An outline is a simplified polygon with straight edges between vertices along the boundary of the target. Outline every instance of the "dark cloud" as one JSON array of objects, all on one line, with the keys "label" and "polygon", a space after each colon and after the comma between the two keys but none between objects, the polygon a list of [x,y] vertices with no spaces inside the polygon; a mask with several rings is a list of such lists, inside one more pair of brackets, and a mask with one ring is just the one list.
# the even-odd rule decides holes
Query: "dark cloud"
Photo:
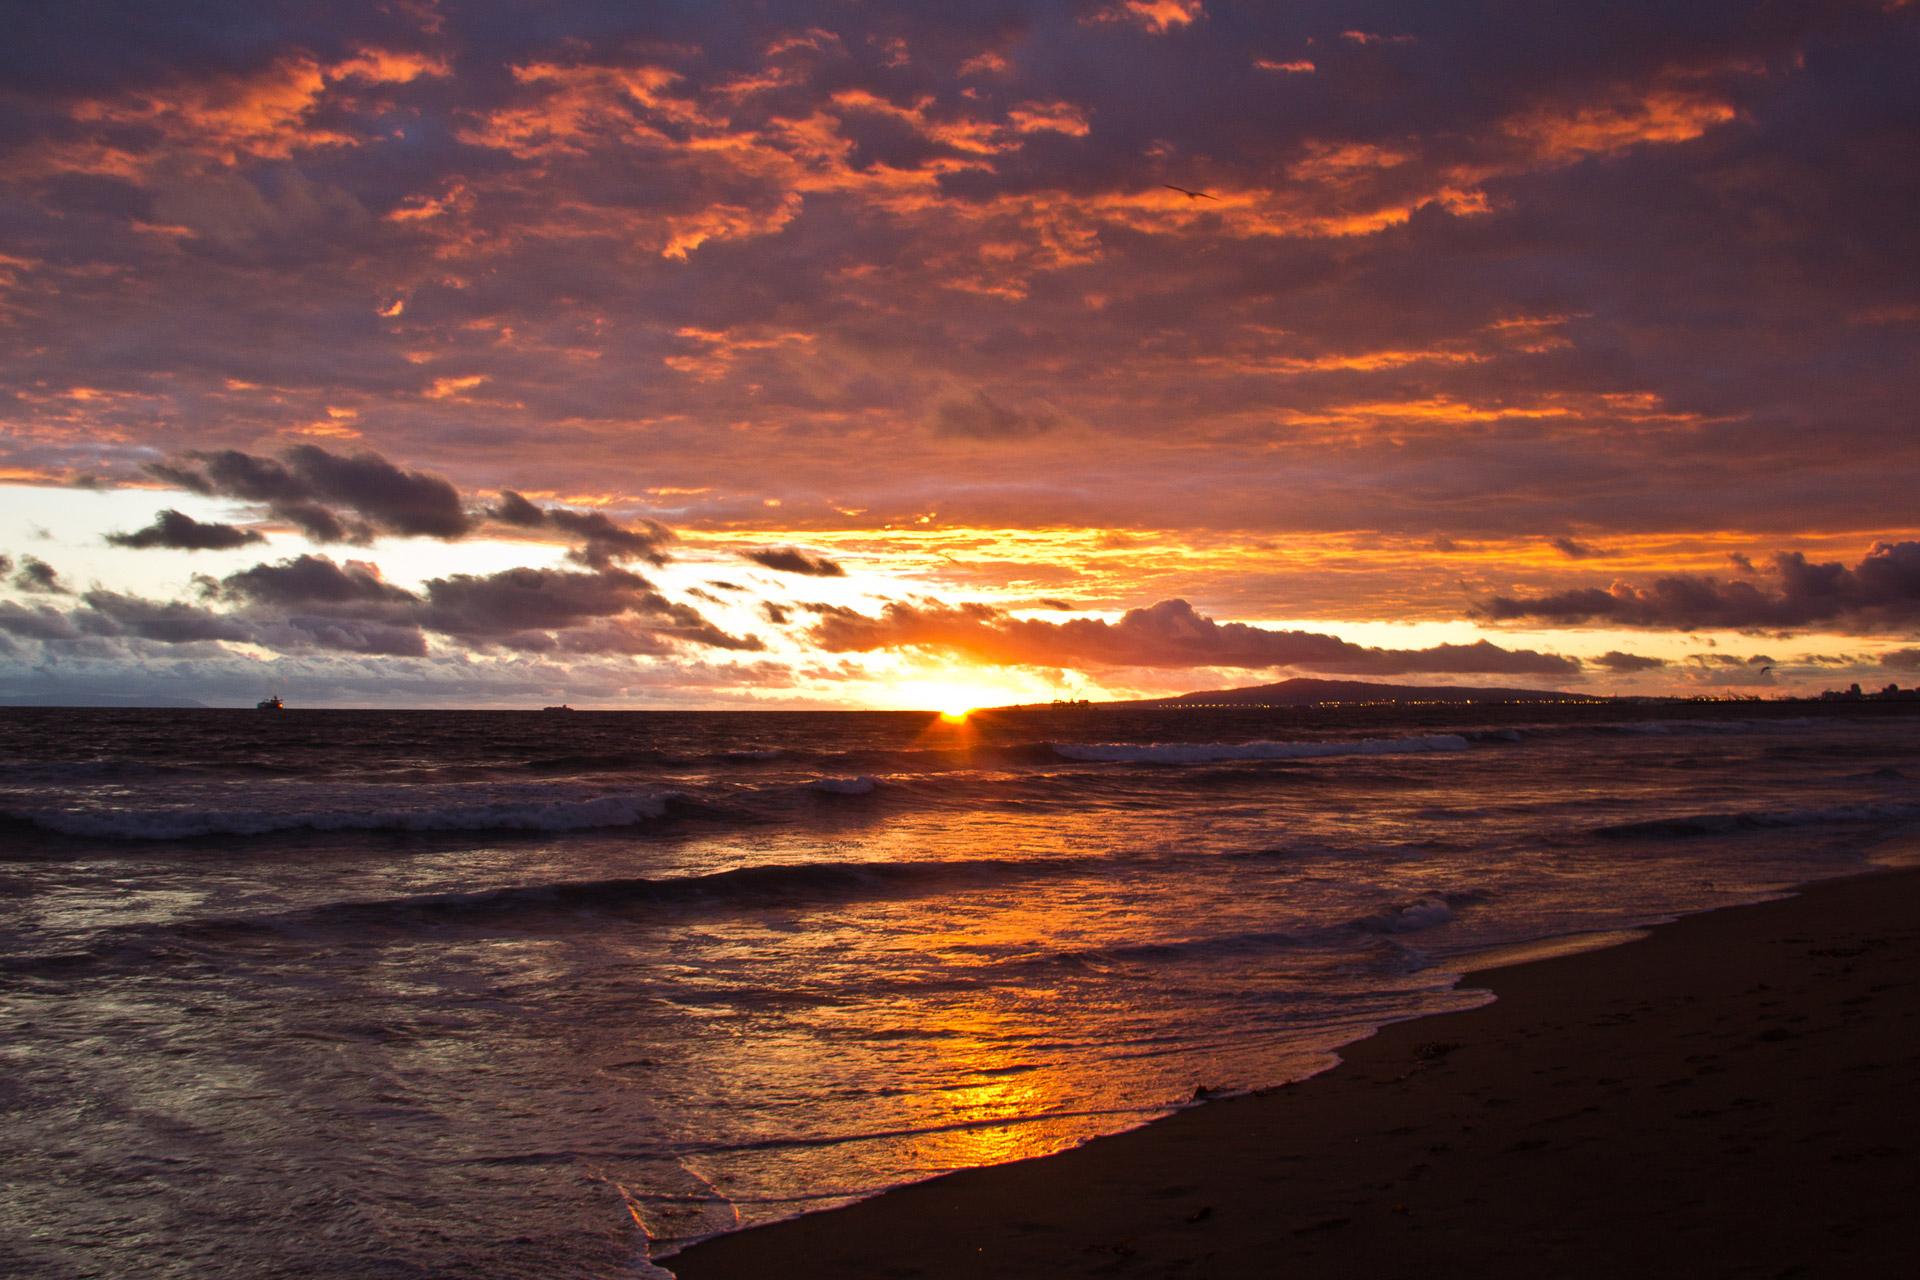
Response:
[{"label": "dark cloud", "polygon": [[1428,673],[1570,676],[1581,670],[1577,660],[1529,650],[1505,650],[1483,640],[1467,645],[1442,644],[1422,650],[1394,650],[1360,646],[1323,633],[1269,630],[1241,623],[1221,623],[1196,612],[1185,600],[1166,600],[1147,608],[1130,610],[1116,623],[1080,617],[1059,623],[1018,619],[984,604],[889,603],[877,618],[833,606],[811,606],[822,618],[810,631],[815,644],[830,652],[858,652],[907,647],[927,647],[961,652],[976,661],[1009,665],[1184,668],[1223,667],[1262,669],[1282,666],[1327,673],[1385,675]]},{"label": "dark cloud", "polygon": [[1491,620],[1541,619],[1560,624],[1602,623],[1638,627],[1689,630],[1705,628],[1743,629],[1793,627],[1840,621],[1862,626],[1901,626],[1920,621],[1920,542],[1876,543],[1858,565],[1850,568],[1838,562],[1814,563],[1796,551],[1773,557],[1770,584],[1693,575],[1670,575],[1643,587],[1619,582],[1608,588],[1579,588],[1533,597],[1494,596],[1476,610]]},{"label": "dark cloud", "polygon": [[19,568],[13,579],[15,587],[24,592],[39,594],[72,594],[60,580],[58,572],[46,562],[32,555],[21,557]]},{"label": "dark cloud", "polygon": [[228,576],[220,583],[227,597],[259,604],[278,606],[320,604],[410,604],[418,601],[414,594],[383,581],[374,565],[351,561],[342,567],[328,557],[305,554],[273,564],[260,564]]},{"label": "dark cloud", "polygon": [[455,575],[426,583],[427,604],[420,615],[423,626],[467,641],[532,651],[563,649],[574,652],[651,652],[631,647],[640,631],[652,636],[651,644],[674,640],[714,648],[756,651],[765,647],[756,637],[735,637],[719,629],[688,605],[668,600],[637,574],[616,567],[587,572],[520,567],[488,575]]},{"label": "dark cloud", "polygon": [[303,555],[238,571],[217,582],[201,577],[202,595],[229,608],[153,600],[99,589],[85,594],[83,607],[64,612],[47,607],[31,609],[7,601],[0,609],[0,630],[26,639],[63,643],[130,637],[170,646],[215,641],[250,643],[281,652],[316,650],[384,657],[426,656],[429,634],[439,634],[460,645],[534,653],[661,655],[679,653],[684,646],[756,653],[766,647],[758,637],[728,634],[689,605],[666,598],[640,575],[616,567],[590,571],[519,568],[486,575],[455,575],[429,580],[420,595],[384,581],[375,565],[354,561],[340,564],[325,556]]},{"label": "dark cloud", "polygon": [[1631,654],[1615,650],[1590,660],[1596,666],[1617,674],[1627,674],[1662,668],[1668,665],[1666,659]]},{"label": "dark cloud", "polygon": [[293,615],[280,622],[257,627],[255,634],[256,642],[280,651],[296,651],[306,648],[373,656],[420,657],[428,653],[426,636],[416,627],[388,624],[374,620],[325,616]]},{"label": "dark cloud", "polygon": [[532,632],[544,632],[637,610],[652,612],[666,603],[644,578],[628,571],[616,569],[596,572],[520,567],[485,575],[458,574],[426,583],[432,629],[475,640],[496,640]]},{"label": "dark cloud", "polygon": [[487,512],[491,517],[504,523],[518,527],[538,527],[546,522],[547,512],[517,492],[501,491],[499,503]]},{"label": "dark cloud", "polygon": [[677,606],[663,615],[652,617],[633,616],[602,620],[558,634],[558,647],[566,652],[585,654],[668,654],[677,652],[682,645],[741,652],[762,652],[766,646],[757,636],[733,636],[684,606]]},{"label": "dark cloud", "polygon": [[1551,544],[1564,555],[1573,559],[1584,559],[1610,554],[1604,551],[1566,536],[1552,538]]},{"label": "dark cloud", "polygon": [[1017,440],[1045,434],[1062,425],[1066,419],[1058,410],[1045,405],[1023,412],[1003,407],[978,389],[948,393],[936,401],[929,414],[929,421],[939,435],[986,440]]},{"label": "dark cloud", "polygon": [[44,640],[72,640],[85,634],[68,613],[43,605],[30,608],[11,601],[0,601],[0,629],[22,638]]},{"label": "dark cloud", "polygon": [[147,467],[155,477],[200,493],[265,503],[273,513],[293,522],[318,541],[347,540],[363,531],[330,508],[347,507],[381,531],[407,536],[462,537],[472,528],[455,487],[443,476],[399,466],[370,451],[338,456],[314,445],[296,445],[284,450],[276,461],[235,450],[192,451],[179,458]]},{"label": "dark cloud", "polygon": [[552,527],[563,531],[581,544],[570,551],[568,558],[597,569],[637,559],[659,566],[670,559],[660,548],[677,537],[667,526],[646,518],[634,526],[622,526],[600,512],[581,512],[559,507],[542,508],[515,491],[502,491],[501,502],[487,513],[495,519],[516,527]]},{"label": "dark cloud", "polygon": [[0,576],[3,576],[11,572],[13,568],[13,562],[10,556],[4,554],[0,554]]},{"label": "dark cloud", "polygon": [[385,529],[402,535],[458,538],[469,532],[470,524],[454,486],[444,477],[395,465],[369,450],[349,456],[334,455],[316,446],[299,445],[282,454],[293,473],[311,484],[314,498],[346,505]]},{"label": "dark cloud", "polygon": [[105,590],[89,591],[83,599],[93,614],[82,621],[98,634],[130,635],[171,645],[210,641],[251,641],[253,630],[231,616],[182,602],[159,602]]},{"label": "dark cloud", "polygon": [[106,534],[106,540],[115,545],[139,549],[159,547],[184,550],[226,550],[265,540],[260,533],[221,523],[203,523],[172,508],[158,512],[152,524],[130,534]]},{"label": "dark cloud", "polygon": [[1920,671],[1920,648],[1904,648],[1885,652],[1880,655],[1880,664],[1888,670],[1909,672]]},{"label": "dark cloud", "polygon": [[776,625],[785,625],[791,621],[791,611],[771,601],[762,601],[760,607],[760,612],[767,621]]},{"label": "dark cloud", "polygon": [[811,556],[793,546],[750,550],[741,553],[744,558],[769,569],[785,572],[820,577],[842,577],[846,572],[841,565],[823,556]]},{"label": "dark cloud", "polygon": [[583,541],[568,554],[579,562],[598,569],[638,558],[657,565],[666,563],[669,557],[658,548],[674,539],[673,533],[653,520],[644,520],[637,526],[621,526],[600,512],[582,513],[554,507],[547,512],[547,522]]},{"label": "dark cloud", "polygon": [[273,514],[292,524],[310,539],[321,543],[344,542],[366,544],[372,541],[377,531],[367,522],[342,517],[330,509],[315,503],[292,501],[274,502],[270,508]]}]

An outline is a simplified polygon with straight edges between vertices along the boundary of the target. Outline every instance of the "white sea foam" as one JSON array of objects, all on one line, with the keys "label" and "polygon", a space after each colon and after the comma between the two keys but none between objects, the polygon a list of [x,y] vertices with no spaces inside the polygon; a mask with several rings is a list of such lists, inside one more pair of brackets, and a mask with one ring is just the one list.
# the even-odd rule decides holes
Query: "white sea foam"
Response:
[{"label": "white sea foam", "polygon": [[1431,895],[1410,903],[1397,905],[1354,922],[1355,926],[1370,932],[1395,934],[1419,931],[1452,922],[1456,917],[1453,907],[1446,897]]},{"label": "white sea foam", "polygon": [[824,777],[816,779],[808,785],[811,790],[830,794],[851,795],[864,795],[870,793],[880,784],[878,779],[868,774],[854,777]]},{"label": "white sea foam", "polygon": [[1453,733],[1403,738],[1332,741],[1259,741],[1244,743],[1162,743],[1150,744],[1100,743],[1051,743],[1051,749],[1066,759],[1094,762],[1197,763],[1240,760],[1305,759],[1360,755],[1376,755],[1469,750],[1471,745],[1465,737]]},{"label": "white sea foam", "polygon": [[654,793],[622,793],[575,800],[530,800],[392,808],[266,809],[47,809],[16,811],[9,815],[61,834],[94,838],[167,840],[218,835],[258,835],[292,830],[443,831],[521,830],[556,832],[631,825],[665,815],[667,796]]}]

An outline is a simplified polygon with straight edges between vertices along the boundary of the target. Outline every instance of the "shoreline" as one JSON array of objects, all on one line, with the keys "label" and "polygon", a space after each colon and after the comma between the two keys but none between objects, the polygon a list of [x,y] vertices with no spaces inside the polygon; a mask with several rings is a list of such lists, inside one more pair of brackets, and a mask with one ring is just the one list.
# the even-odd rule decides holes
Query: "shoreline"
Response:
[{"label": "shoreline", "polygon": [[1719,908],[1619,935],[1618,944],[1540,955],[1485,953],[1456,988],[1490,990],[1495,998],[1474,1008],[1398,1021],[1340,1049],[1340,1064],[1298,1082],[1211,1102],[1048,1157],[945,1174],[844,1207],[707,1239],[659,1262],[682,1280],[791,1276],[1165,1275],[1169,1276],[1396,1275],[1471,1269],[1483,1275],[1838,1275],[1920,1259],[1920,1245],[1905,1228],[1920,1173],[1920,867],[1905,865],[1920,842],[1906,836],[1882,847],[1895,855],[1859,873],[1802,884],[1783,897]]}]

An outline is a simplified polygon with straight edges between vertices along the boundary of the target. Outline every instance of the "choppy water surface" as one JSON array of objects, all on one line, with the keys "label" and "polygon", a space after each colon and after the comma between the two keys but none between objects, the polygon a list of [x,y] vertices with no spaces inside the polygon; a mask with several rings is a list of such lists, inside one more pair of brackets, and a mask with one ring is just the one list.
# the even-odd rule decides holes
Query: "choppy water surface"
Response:
[{"label": "choppy water surface", "polygon": [[1270,1085],[1325,1066],[1333,1047],[1384,1021],[1479,1000],[1452,987],[1451,959],[1492,946],[1625,927],[1864,867],[1872,844],[1920,824],[1920,719],[1897,706],[1851,708],[1707,707],[1007,712],[955,724],[918,714],[0,711],[0,1182],[0,1271],[31,1276],[627,1276],[647,1273],[681,1239],[823,1206],[943,1170],[1034,1155],[1144,1121],[1208,1089]]}]

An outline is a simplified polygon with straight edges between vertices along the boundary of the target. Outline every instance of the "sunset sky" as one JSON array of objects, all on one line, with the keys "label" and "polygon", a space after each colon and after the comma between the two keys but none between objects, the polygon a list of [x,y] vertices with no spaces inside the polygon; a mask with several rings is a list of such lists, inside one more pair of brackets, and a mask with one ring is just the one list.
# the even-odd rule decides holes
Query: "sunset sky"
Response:
[{"label": "sunset sky", "polygon": [[894,5],[835,0],[752,3],[205,2],[12,6],[0,80],[0,700],[122,697],[244,704],[277,690],[293,705],[946,706],[1178,692],[1310,675],[1624,693],[1796,693],[1920,680],[1920,10],[1911,0],[1751,3],[1229,3],[1219,0]]}]

